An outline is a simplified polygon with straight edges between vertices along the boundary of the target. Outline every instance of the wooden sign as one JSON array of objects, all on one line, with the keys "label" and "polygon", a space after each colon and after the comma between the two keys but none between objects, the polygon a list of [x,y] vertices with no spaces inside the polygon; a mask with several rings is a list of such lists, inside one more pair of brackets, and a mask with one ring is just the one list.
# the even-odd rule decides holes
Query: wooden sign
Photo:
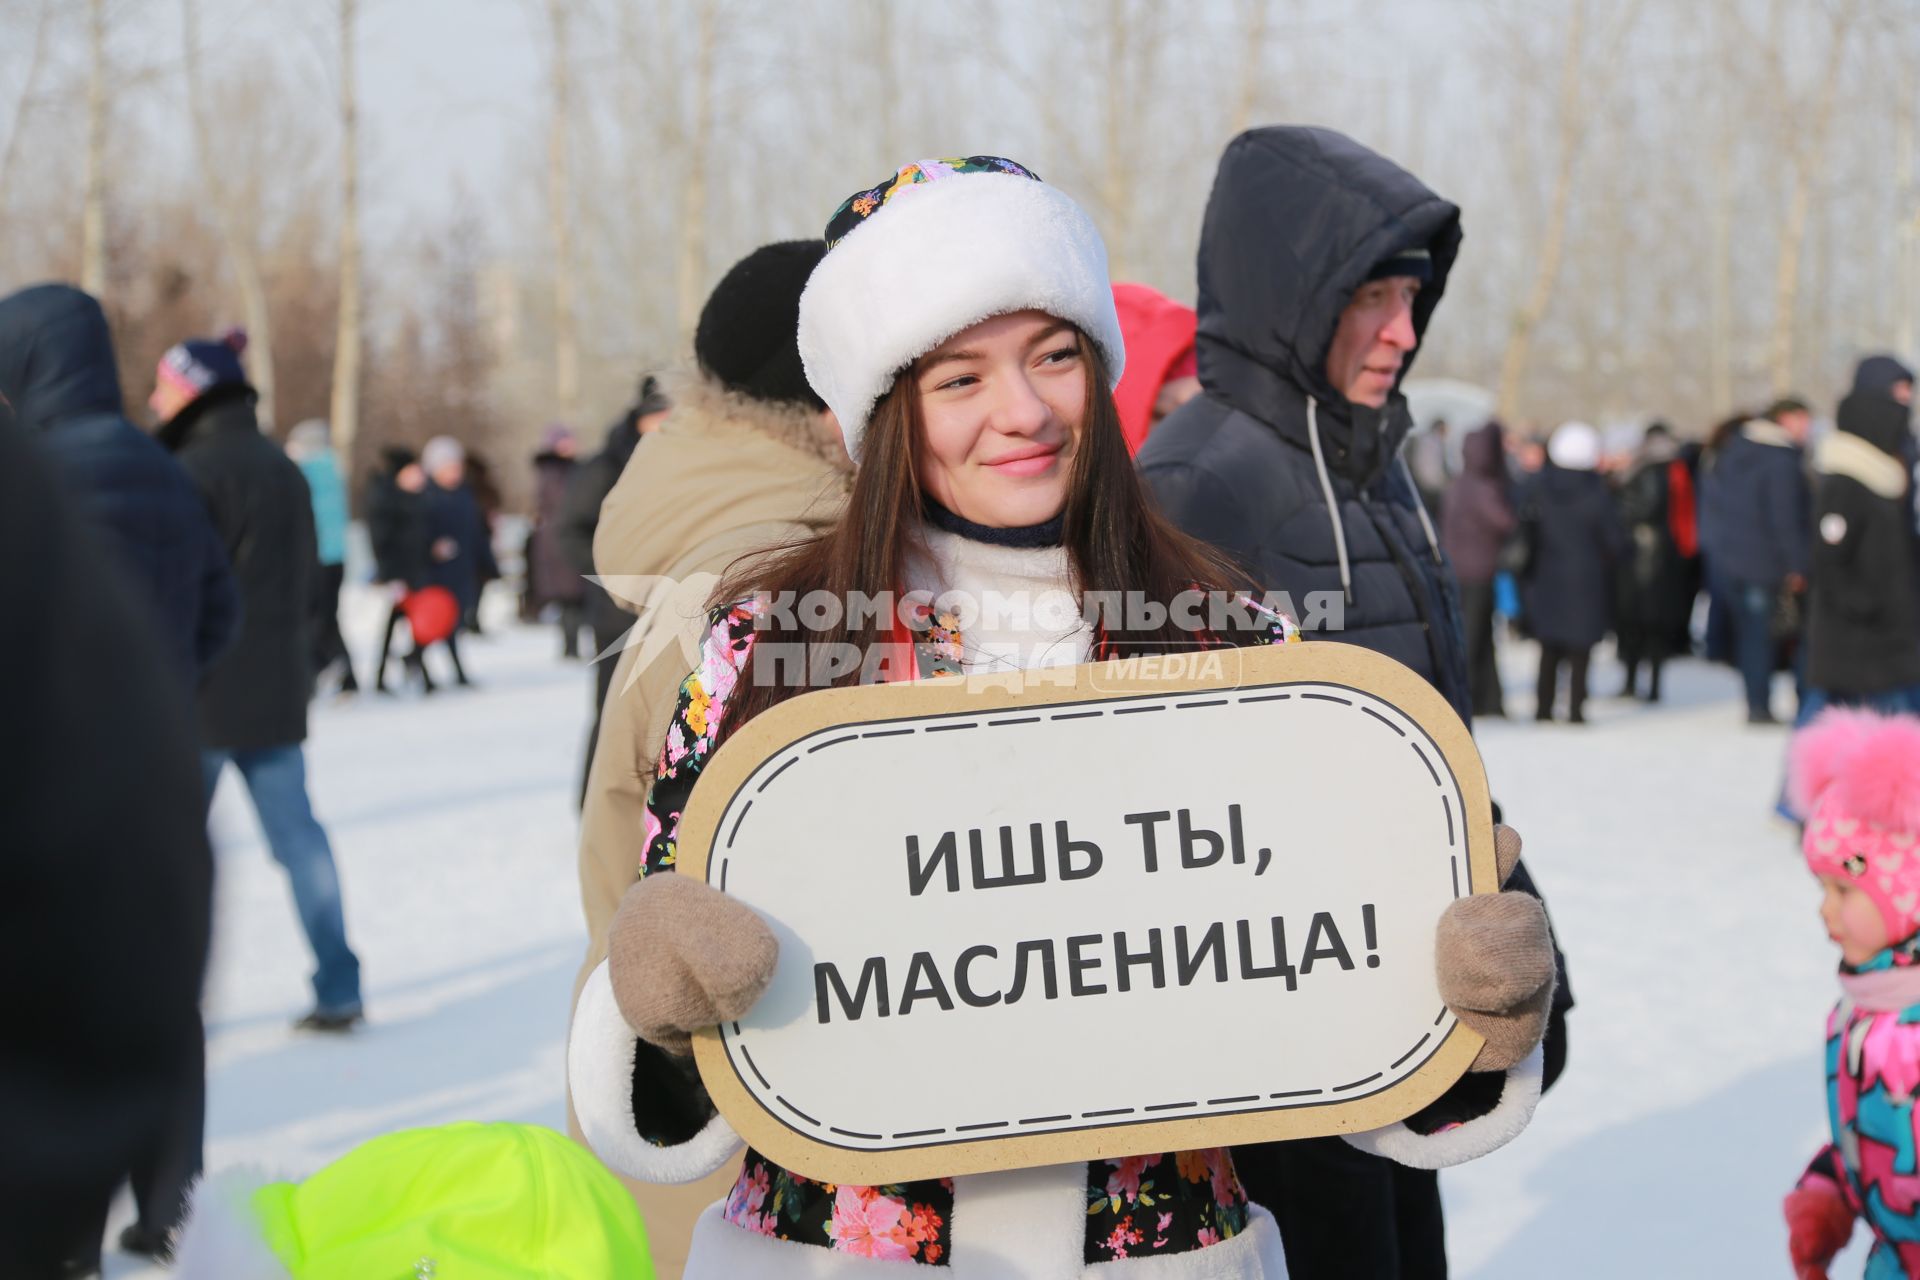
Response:
[{"label": "wooden sign", "polygon": [[826,690],[788,700],[748,723],[709,763],[681,821],[678,868],[735,895],[767,919],[781,946],[776,976],[749,1016],[696,1035],[696,1061],[715,1103],[741,1137],[779,1163],[818,1180],[865,1184],[1377,1128],[1421,1109],[1463,1074],[1482,1042],[1443,1007],[1434,972],[1434,928],[1453,899],[1497,889],[1488,788],[1471,736],[1443,699],[1408,668],[1353,646],[1316,643],[1191,654],[1000,676]]}]

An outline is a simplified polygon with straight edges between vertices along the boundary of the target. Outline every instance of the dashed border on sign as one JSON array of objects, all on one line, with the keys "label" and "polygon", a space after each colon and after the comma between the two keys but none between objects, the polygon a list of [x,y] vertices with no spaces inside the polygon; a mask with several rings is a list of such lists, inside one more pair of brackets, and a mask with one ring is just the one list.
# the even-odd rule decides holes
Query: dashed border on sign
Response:
[{"label": "dashed border on sign", "polygon": [[[1437,1052],[1451,1034],[1452,1027],[1434,1037],[1451,1012],[1443,1006],[1426,1032],[1384,1071],[1331,1087],[1289,1089],[1204,1101],[1193,1099],[1008,1120],[1004,1119],[883,1134],[862,1133],[823,1123],[777,1093],[752,1059],[738,1021],[722,1029],[722,1043],[739,1077],[733,1051],[737,1048],[765,1093],[813,1129],[867,1142],[910,1143],[914,1146],[852,1147],[813,1135],[814,1139],[854,1151],[894,1151],[977,1140],[973,1135],[1014,1128],[1062,1125],[1042,1132],[1061,1133],[1081,1128],[1143,1123],[1180,1118],[1177,1112],[1203,1110],[1203,1117],[1229,1116],[1353,1101],[1392,1088]],[[913,718],[941,722],[847,733],[787,753],[780,764],[752,789],[756,796],[802,757],[853,741],[988,728],[1000,728],[1172,710],[1184,710],[1291,700],[1322,701],[1357,708],[1402,738],[1419,757],[1440,794],[1447,833],[1454,897],[1460,897],[1459,833],[1442,768],[1450,780],[1453,772],[1436,744],[1421,730],[1425,746],[1386,716],[1352,698],[1323,693],[1251,692],[1231,696],[1170,701],[1183,695],[1152,694],[1104,698],[1106,703],[1150,702],[1154,705],[1113,706],[1047,714],[985,718],[996,713],[953,713]],[[749,798],[731,825],[718,857],[710,861],[708,875],[725,891],[730,852],[753,802]],[[1318,688],[1343,689],[1360,697],[1372,697],[1360,690],[1328,681],[1301,681]],[[1407,1072],[1399,1069],[1432,1041],[1432,1050]],[[769,1111],[790,1128],[795,1127],[776,1111]],[[749,1088],[749,1093],[764,1102],[763,1094]],[[1353,1092],[1370,1085],[1377,1086],[1364,1093]]]}]

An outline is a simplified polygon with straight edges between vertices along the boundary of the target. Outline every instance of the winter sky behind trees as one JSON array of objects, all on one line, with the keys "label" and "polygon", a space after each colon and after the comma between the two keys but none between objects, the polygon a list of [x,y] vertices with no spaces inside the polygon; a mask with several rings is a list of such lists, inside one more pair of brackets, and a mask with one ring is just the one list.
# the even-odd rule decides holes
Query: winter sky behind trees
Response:
[{"label": "winter sky behind trees", "polygon": [[[561,419],[592,435],[624,405],[640,373],[684,358],[690,321],[720,272],[770,238],[816,235],[839,199],[919,156],[995,153],[1016,157],[1087,205],[1108,239],[1116,273],[1191,301],[1199,219],[1219,151],[1238,128],[1281,121],[1335,126],[1397,159],[1463,207],[1467,242],[1417,373],[1463,378],[1495,389],[1518,421],[1670,415],[1686,434],[1790,386],[1827,408],[1859,353],[1891,347],[1913,357],[1920,314],[1920,5],[1904,0],[1195,0],[138,0],[0,0],[0,290],[51,277],[96,281],[115,320],[130,399],[143,398],[157,354],[178,337],[266,315],[275,419],[283,426],[359,403],[358,461],[377,443],[452,430],[497,457],[512,484],[544,423]],[[350,85],[357,126],[360,333],[340,322],[343,104]],[[357,345],[361,366],[336,379],[336,354]],[[341,61],[343,27],[354,34],[350,82]],[[91,121],[98,177],[87,181]]]}]

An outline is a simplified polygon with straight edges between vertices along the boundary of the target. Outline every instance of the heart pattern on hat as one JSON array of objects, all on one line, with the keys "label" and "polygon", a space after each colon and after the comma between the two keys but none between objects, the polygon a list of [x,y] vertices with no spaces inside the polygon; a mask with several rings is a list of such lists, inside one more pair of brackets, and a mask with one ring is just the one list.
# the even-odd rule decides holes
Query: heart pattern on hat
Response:
[{"label": "heart pattern on hat", "polygon": [[1840,812],[1831,793],[1823,796],[1808,824],[1803,839],[1803,853],[1812,872],[1854,882],[1876,904],[1892,941],[1904,940],[1920,928],[1920,858],[1909,856],[1920,833],[1889,830],[1876,823]]}]

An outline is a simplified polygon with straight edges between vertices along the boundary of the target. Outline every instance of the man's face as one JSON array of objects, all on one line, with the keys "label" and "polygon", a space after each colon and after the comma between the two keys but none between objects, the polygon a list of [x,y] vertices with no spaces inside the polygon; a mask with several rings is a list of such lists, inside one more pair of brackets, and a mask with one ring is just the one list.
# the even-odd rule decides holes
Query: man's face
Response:
[{"label": "man's face", "polygon": [[1803,410],[1781,414],[1778,424],[1796,444],[1804,444],[1809,436],[1811,424],[1811,415]]},{"label": "man's face", "polygon": [[1397,276],[1363,283],[1356,291],[1341,316],[1326,358],[1326,378],[1354,404],[1377,408],[1385,404],[1398,379],[1402,365],[1417,344],[1412,307],[1421,285],[1417,277]]},{"label": "man's face", "polygon": [[1889,393],[1896,402],[1906,406],[1911,406],[1913,402],[1914,383],[1908,380],[1901,380],[1893,384]]},{"label": "man's face", "polygon": [[148,403],[155,415],[156,423],[163,426],[173,420],[194,399],[189,393],[170,382],[158,380]]},{"label": "man's face", "polygon": [[465,470],[464,461],[454,461],[445,463],[434,470],[431,475],[433,482],[442,489],[451,490],[459,488],[463,482]]}]

